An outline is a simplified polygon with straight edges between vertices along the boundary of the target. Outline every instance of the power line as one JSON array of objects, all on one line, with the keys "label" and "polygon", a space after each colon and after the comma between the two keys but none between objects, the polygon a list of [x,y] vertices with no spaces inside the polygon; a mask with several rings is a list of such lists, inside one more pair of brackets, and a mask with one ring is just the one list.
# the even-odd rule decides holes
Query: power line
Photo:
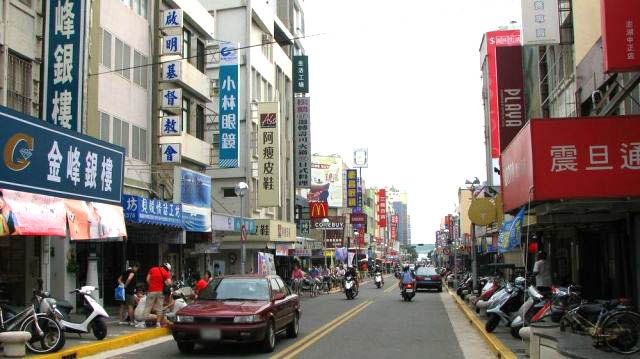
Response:
[{"label": "power line", "polygon": [[[133,66],[116,69],[90,74],[87,76],[98,76],[100,75],[118,72],[150,66],[157,65],[161,65],[165,63],[172,62],[178,60],[168,60],[164,61],[160,61],[147,64],[137,65],[139,66]],[[274,40],[274,41],[260,43],[236,48],[235,51],[261,46],[268,44],[274,44],[279,42]],[[292,41],[294,40],[307,38],[324,35],[327,33],[319,33],[317,34],[308,35],[302,36],[289,38],[286,40]],[[205,52],[204,55],[212,55],[221,53],[221,51],[215,51],[211,52]],[[185,60],[193,58],[196,58],[200,55],[196,54],[196,55],[179,59],[181,60]],[[215,41],[221,41],[220,39]]]}]

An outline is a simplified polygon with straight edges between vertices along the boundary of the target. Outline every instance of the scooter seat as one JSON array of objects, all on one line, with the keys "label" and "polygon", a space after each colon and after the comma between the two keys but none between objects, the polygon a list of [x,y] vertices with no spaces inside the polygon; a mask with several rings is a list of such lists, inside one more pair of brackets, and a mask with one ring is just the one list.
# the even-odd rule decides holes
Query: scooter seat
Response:
[{"label": "scooter seat", "polygon": [[56,305],[60,308],[62,309],[71,311],[73,309],[73,305],[69,302],[65,300],[58,300],[60,301],[56,301]]},{"label": "scooter seat", "polygon": [[599,314],[602,309],[602,304],[594,303],[596,304],[585,304],[580,307],[579,311],[586,314]]},{"label": "scooter seat", "polygon": [[2,304],[1,306],[3,311],[12,317],[14,316],[21,311],[17,308],[6,304]]}]

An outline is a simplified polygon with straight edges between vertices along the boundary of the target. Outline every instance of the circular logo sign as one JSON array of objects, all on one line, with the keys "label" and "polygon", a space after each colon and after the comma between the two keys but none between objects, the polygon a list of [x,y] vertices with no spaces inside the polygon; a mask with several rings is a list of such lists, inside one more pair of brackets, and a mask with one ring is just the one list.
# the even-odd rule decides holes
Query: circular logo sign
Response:
[{"label": "circular logo sign", "polygon": [[496,209],[494,204],[487,198],[477,198],[473,199],[469,208],[468,213],[470,219],[474,224],[481,225],[488,225],[494,222],[496,218]]}]

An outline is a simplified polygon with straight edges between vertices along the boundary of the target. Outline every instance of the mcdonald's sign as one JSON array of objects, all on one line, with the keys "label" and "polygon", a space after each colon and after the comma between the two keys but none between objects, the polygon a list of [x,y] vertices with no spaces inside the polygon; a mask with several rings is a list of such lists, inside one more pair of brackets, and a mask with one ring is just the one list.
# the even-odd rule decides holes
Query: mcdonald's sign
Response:
[{"label": "mcdonald's sign", "polygon": [[328,202],[324,201],[309,201],[309,209],[310,217],[311,219],[324,218],[328,216]]}]

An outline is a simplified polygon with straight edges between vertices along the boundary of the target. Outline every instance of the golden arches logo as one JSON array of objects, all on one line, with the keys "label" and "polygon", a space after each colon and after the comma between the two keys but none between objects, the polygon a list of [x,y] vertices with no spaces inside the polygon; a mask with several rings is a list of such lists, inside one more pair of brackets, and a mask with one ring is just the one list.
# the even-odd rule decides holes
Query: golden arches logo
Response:
[{"label": "golden arches logo", "polygon": [[[14,171],[20,171],[25,169],[31,163],[30,159],[32,155],[34,142],[33,137],[27,135],[23,133],[18,133],[10,137],[4,148],[4,162],[7,167]],[[14,159],[15,152],[23,142],[25,146],[19,150],[20,156]]]}]

